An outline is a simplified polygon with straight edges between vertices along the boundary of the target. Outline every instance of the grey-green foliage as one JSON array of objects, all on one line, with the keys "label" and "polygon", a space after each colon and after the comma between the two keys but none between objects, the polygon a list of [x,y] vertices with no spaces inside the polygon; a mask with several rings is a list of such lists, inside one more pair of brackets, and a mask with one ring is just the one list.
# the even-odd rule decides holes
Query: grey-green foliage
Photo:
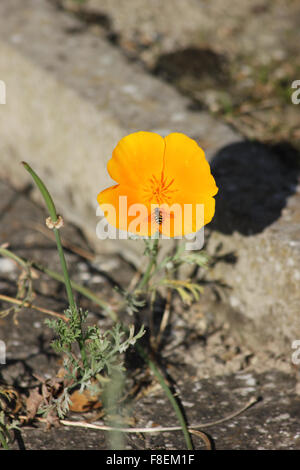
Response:
[{"label": "grey-green foliage", "polygon": [[116,289],[122,296],[124,300],[124,306],[126,310],[129,315],[133,315],[139,312],[146,304],[146,300],[144,299],[139,298],[139,297],[135,292],[131,292],[124,290]]},{"label": "grey-green foliage", "polygon": [[208,254],[204,251],[185,251],[185,244],[179,244],[175,253],[173,256],[167,256],[162,262],[160,266],[160,270],[163,267],[170,267],[174,269],[185,263],[190,264],[195,264],[201,267],[206,267],[208,263]]},{"label": "grey-green foliage", "polygon": [[[46,324],[55,331],[57,338],[51,343],[55,351],[64,355],[65,382],[71,384],[65,388],[65,394],[58,399],[57,406],[58,415],[63,415],[67,412],[69,404],[69,396],[68,392],[79,385],[81,393],[87,387],[93,387],[90,379],[97,379],[100,387],[102,382],[106,380],[116,371],[124,371],[122,355],[130,346],[134,345],[137,340],[143,336],[144,332],[143,326],[138,333],[134,335],[134,326],[130,327],[128,333],[119,323],[102,333],[98,325],[86,326],[88,312],[80,309],[74,313],[70,308],[64,313],[68,319],[68,323],[62,320],[46,320]],[[75,346],[81,342],[84,346],[87,361],[84,365],[81,359],[76,353]]]},{"label": "grey-green foliage", "polygon": [[157,274],[165,270],[165,275],[152,286],[152,290],[155,291],[158,287],[162,285],[172,289],[178,293],[185,304],[190,305],[195,299],[195,301],[199,300],[199,294],[202,293],[203,288],[197,283],[193,282],[190,279],[182,280],[173,279],[174,275],[180,266],[186,264],[195,265],[204,268],[206,268],[208,264],[209,258],[206,252],[202,251],[189,251],[185,250],[185,243],[179,244],[178,245],[174,254],[164,257],[160,263],[156,267],[154,274]]},{"label": "grey-green foliage", "polygon": [[19,430],[18,424],[19,424],[17,420],[7,420],[6,417],[5,413],[2,409],[0,412],[0,443],[4,449],[8,450],[9,449],[9,445],[12,441],[12,437],[10,431],[15,430]]}]

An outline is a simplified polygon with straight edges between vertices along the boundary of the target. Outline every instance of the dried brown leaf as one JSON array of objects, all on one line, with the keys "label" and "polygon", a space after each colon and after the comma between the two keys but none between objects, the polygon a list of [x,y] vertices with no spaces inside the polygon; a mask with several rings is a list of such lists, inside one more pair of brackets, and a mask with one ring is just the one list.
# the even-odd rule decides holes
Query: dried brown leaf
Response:
[{"label": "dried brown leaf", "polygon": [[71,394],[70,399],[71,399],[70,410],[76,412],[83,412],[90,411],[95,409],[99,409],[102,405],[101,401],[99,401],[99,397],[95,395],[92,395],[90,391],[86,389],[81,393],[77,390]]},{"label": "dried brown leaf", "polygon": [[29,395],[26,401],[26,406],[27,416],[30,420],[34,419],[40,406],[43,401],[43,397],[40,393],[38,388],[34,388],[36,389],[31,390]]}]

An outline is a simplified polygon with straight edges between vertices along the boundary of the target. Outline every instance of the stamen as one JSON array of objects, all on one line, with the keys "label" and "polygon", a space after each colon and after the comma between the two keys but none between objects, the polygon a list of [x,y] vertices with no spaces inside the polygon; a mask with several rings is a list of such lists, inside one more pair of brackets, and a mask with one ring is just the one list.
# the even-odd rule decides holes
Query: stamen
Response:
[{"label": "stamen", "polygon": [[164,202],[168,202],[172,199],[170,193],[173,193],[179,190],[174,189],[170,189],[170,188],[174,182],[174,178],[167,183],[167,176],[166,178],[162,172],[161,177],[159,182],[158,178],[154,175],[152,175],[149,181],[150,185],[143,190],[146,194],[146,202],[150,202],[154,201],[159,204],[163,204]]}]

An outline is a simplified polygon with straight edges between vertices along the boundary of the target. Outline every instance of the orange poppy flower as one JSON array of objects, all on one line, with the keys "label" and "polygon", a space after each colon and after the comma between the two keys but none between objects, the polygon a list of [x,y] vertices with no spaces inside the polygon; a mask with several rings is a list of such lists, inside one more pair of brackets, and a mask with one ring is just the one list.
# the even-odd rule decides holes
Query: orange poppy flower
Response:
[{"label": "orange poppy flower", "polygon": [[107,164],[108,173],[117,184],[99,193],[97,200],[109,224],[121,230],[143,236],[150,236],[158,231],[168,237],[181,236],[198,231],[213,218],[215,210],[215,201],[213,197],[217,194],[218,190],[203,151],[194,140],[180,133],[173,133],[164,138],[155,133],[147,132],[137,132],[124,137],[115,148],[112,157]]}]

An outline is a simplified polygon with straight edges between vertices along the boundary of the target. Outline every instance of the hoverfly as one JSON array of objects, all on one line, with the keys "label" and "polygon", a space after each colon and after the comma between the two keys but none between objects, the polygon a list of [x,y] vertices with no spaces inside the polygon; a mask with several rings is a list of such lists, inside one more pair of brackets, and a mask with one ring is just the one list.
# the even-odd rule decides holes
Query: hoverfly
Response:
[{"label": "hoverfly", "polygon": [[159,225],[162,225],[163,221],[163,219],[164,215],[162,210],[158,207],[157,206],[154,210],[154,218],[155,222]]}]

